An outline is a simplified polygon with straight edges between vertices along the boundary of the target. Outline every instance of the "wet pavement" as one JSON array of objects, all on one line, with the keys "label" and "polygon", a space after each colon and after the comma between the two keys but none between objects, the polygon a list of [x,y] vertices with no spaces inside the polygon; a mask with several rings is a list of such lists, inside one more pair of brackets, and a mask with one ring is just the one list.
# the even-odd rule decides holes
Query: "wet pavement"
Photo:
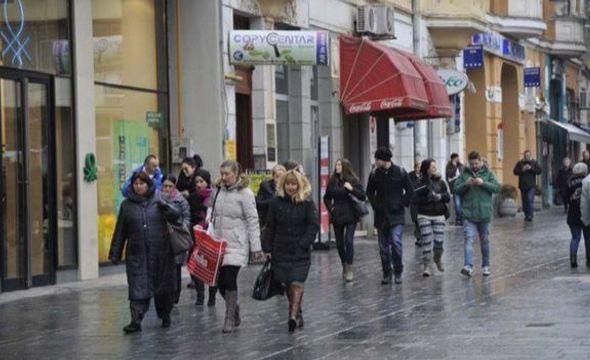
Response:
[{"label": "wet pavement", "polygon": [[[3,302],[0,294],[0,359],[85,359],[104,358],[147,359],[412,359],[590,359],[590,272],[585,266],[582,244],[579,254],[580,268],[573,270],[569,268],[569,231],[560,210],[550,210],[537,215],[533,224],[525,224],[521,218],[496,220],[492,228],[491,245],[492,276],[484,279],[478,267],[473,278],[467,279],[459,274],[463,261],[462,230],[456,227],[448,227],[444,258],[446,271],[423,279],[411,229],[406,230],[404,237],[404,284],[380,286],[380,265],[376,240],[357,239],[355,283],[343,284],[336,250],[315,253],[304,299],[305,329],[290,335],[286,329],[287,300],[278,297],[262,302],[253,300],[248,296],[259,267],[249,267],[240,274],[239,282],[242,311],[242,325],[234,334],[221,335],[224,312],[223,300],[219,297],[216,308],[195,308],[195,294],[184,287],[180,305],[174,310],[172,328],[163,330],[152,306],[143,324],[143,333],[124,336],[121,329],[129,320],[126,286],[102,284],[98,287],[72,287],[54,294]],[[475,263],[481,262],[477,243]]]}]

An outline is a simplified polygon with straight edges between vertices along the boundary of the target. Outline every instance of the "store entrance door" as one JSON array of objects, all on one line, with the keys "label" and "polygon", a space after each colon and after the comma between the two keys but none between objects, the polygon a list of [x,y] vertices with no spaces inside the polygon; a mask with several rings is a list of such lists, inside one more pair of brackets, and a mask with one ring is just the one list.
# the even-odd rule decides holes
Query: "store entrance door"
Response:
[{"label": "store entrance door", "polygon": [[56,227],[55,202],[55,189],[53,115],[51,98],[52,78],[46,75],[19,70],[0,68],[0,207],[1,291],[8,291],[50,284],[55,282],[55,271],[54,256]]}]

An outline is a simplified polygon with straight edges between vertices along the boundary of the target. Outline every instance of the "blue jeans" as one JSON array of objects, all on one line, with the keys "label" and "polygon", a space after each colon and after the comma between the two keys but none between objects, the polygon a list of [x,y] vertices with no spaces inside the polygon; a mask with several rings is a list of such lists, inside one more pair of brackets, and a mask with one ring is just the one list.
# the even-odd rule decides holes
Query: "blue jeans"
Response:
[{"label": "blue jeans", "polygon": [[333,226],[336,239],[336,243],[339,256],[341,260],[342,264],[353,265],[354,250],[353,243],[354,239],[354,235],[357,224],[355,223],[351,224],[340,225],[334,224]]},{"label": "blue jeans", "polygon": [[402,239],[404,226],[400,224],[386,229],[380,229],[378,232],[379,245],[382,268],[384,275],[390,275],[393,267],[393,272],[400,275],[403,271],[402,257],[403,253]]},{"label": "blue jeans", "polygon": [[455,221],[457,222],[461,222],[462,220],[462,199],[460,195],[456,194],[454,194],[453,197],[455,209]]},{"label": "blue jeans", "polygon": [[521,194],[523,211],[525,215],[526,218],[532,219],[534,214],[535,188],[529,188],[531,189],[523,190],[521,188]]},{"label": "blue jeans", "polygon": [[473,268],[473,262],[474,252],[473,245],[475,238],[479,235],[481,244],[482,260],[482,267],[490,266],[489,231],[490,222],[474,222],[469,220],[465,220],[463,225],[464,237],[465,258],[464,265]]},{"label": "blue jeans", "polygon": [[587,259],[590,252],[590,227],[585,227],[575,226],[569,225],[572,237],[570,244],[570,255],[577,255],[579,244],[583,233],[584,238],[585,248],[585,252]]}]

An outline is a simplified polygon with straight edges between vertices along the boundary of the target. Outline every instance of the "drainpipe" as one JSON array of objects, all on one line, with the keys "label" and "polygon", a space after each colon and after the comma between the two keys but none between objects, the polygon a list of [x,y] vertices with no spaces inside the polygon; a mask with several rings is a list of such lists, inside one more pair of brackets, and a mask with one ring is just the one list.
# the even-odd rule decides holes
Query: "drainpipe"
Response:
[{"label": "drainpipe", "polygon": [[[412,0],[412,16],[413,38],[413,49],[415,54],[420,58],[420,28],[421,22],[420,5],[420,0]],[[414,126],[412,127],[413,135],[413,140],[414,144],[413,151],[414,155],[413,157],[412,166],[414,166],[415,160],[418,154],[417,149],[418,139],[419,135],[417,129],[418,123],[414,121]]]}]

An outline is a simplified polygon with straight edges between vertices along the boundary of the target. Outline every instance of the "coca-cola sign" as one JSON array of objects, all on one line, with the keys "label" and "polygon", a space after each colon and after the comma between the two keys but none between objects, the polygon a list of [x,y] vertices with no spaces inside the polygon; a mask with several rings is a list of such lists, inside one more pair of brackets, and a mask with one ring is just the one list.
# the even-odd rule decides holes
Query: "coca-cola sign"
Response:
[{"label": "coca-cola sign", "polygon": [[400,107],[402,104],[402,100],[400,99],[386,99],[381,101],[380,106],[381,109],[390,109]]},{"label": "coca-cola sign", "polygon": [[371,103],[369,102],[366,102],[362,103],[358,103],[350,105],[349,109],[349,113],[356,113],[369,112],[371,109]]},{"label": "coca-cola sign", "polygon": [[447,91],[448,95],[453,95],[457,94],[461,92],[468,86],[469,80],[468,76],[464,73],[456,70],[446,69],[437,70],[439,75],[445,84]]}]

